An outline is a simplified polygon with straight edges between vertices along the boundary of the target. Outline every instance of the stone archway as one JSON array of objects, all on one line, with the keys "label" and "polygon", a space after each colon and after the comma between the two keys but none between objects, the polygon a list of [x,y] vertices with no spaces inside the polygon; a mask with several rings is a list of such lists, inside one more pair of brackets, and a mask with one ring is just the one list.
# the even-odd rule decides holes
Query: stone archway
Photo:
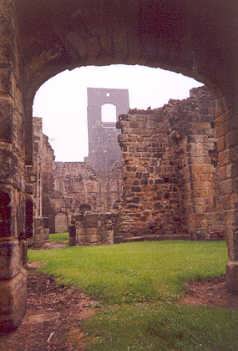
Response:
[{"label": "stone archway", "polygon": [[[233,291],[238,291],[238,215],[237,207],[238,193],[237,139],[238,125],[238,72],[237,68],[238,50],[238,8],[235,2],[228,4],[222,1],[204,0],[196,3],[186,0],[156,0],[127,1],[123,2],[117,0],[107,1],[62,0],[59,5],[58,0],[0,0],[0,33],[1,37],[0,52],[0,179],[0,192],[7,187],[11,205],[11,213],[15,214],[23,205],[26,195],[32,192],[32,181],[25,171],[25,165],[31,168],[32,156],[32,104],[35,93],[42,83],[63,70],[85,65],[103,65],[115,63],[138,64],[168,69],[188,75],[204,82],[216,92],[218,100],[217,109],[217,128],[220,174],[221,200],[224,204],[229,257],[227,280],[229,288]],[[11,330],[19,324],[24,314],[26,279],[24,270],[21,265],[21,258],[16,255],[14,251],[0,278],[0,294],[7,298],[0,301],[0,330]],[[13,214],[6,235],[1,233],[2,245],[6,242],[15,247],[16,240],[22,227],[21,218],[15,219]]]}]

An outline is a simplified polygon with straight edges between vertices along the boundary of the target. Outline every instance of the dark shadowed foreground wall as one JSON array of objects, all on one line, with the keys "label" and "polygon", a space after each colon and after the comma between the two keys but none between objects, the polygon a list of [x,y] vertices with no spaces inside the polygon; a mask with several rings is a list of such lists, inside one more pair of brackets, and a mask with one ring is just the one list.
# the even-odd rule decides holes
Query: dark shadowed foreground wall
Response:
[{"label": "dark shadowed foreground wall", "polygon": [[[28,171],[32,164],[32,105],[34,96],[39,87],[52,76],[64,70],[86,65],[127,64],[142,64],[148,66],[164,68],[191,76],[204,82],[217,94],[216,121],[218,160],[218,176],[220,193],[218,206],[223,205],[219,215],[224,214],[226,235],[228,245],[227,284],[231,292],[238,292],[238,141],[237,137],[238,129],[238,12],[237,1],[207,0],[196,1],[180,0],[154,1],[142,0],[138,1],[98,0],[85,1],[81,0],[0,0],[0,103],[1,107],[0,130],[0,227],[1,250],[0,265],[0,331],[9,331],[18,326],[24,316],[26,301],[26,272],[23,267],[24,257],[22,248],[25,234],[30,235],[32,223],[32,185]],[[183,159],[190,165],[183,168],[192,175],[195,204],[191,206],[193,227],[188,229],[188,234],[197,232],[198,222],[209,229],[209,219],[197,210],[206,208],[210,210],[211,192],[207,186],[210,181],[195,180],[195,174],[206,176],[208,162],[204,162],[204,172],[201,164],[199,172],[188,159],[194,157],[196,147],[188,140],[188,155]],[[176,210],[179,202],[181,211],[186,202],[192,203],[188,194],[181,200],[176,182],[171,175],[168,181]],[[129,200],[129,194],[140,193],[145,184],[130,185],[127,176],[131,170],[125,170],[125,180],[132,189],[124,194]],[[216,153],[209,143],[205,158],[209,155],[212,167],[216,165]],[[128,218],[127,214],[130,209],[132,216],[137,210],[138,220],[140,215],[137,207],[131,209],[125,204],[124,219]],[[153,199],[152,203],[166,212],[166,199],[159,205],[161,200]],[[139,142],[135,149],[135,156],[130,149],[124,159],[138,157]],[[140,162],[130,161],[128,166],[138,167],[146,174]],[[121,231],[128,239],[133,229],[130,224],[127,231]],[[202,123],[208,128],[207,137],[210,129],[208,121],[202,121],[199,130],[203,130]],[[182,169],[178,171],[167,171],[166,166],[163,174],[183,173]],[[205,200],[198,205],[203,193],[202,189],[206,189]],[[175,215],[169,224],[170,229],[175,228]],[[167,162],[167,156],[161,157],[161,165]],[[153,146],[152,159],[157,152],[157,146]],[[163,145],[158,152],[166,155]],[[204,182],[204,187],[196,186],[200,182]],[[159,187],[154,190],[155,197],[159,191]],[[141,211],[146,215],[141,203]],[[187,146],[184,140],[184,151]],[[188,178],[185,174],[185,185]],[[202,133],[198,132],[196,138]]]}]

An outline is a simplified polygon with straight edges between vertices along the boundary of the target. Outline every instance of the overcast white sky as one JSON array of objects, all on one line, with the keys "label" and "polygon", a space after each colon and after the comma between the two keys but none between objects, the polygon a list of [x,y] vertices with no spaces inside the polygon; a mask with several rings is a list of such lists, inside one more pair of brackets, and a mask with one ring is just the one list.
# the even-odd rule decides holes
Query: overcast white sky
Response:
[{"label": "overcast white sky", "polygon": [[43,129],[45,134],[49,136],[50,142],[54,149],[57,161],[81,161],[86,156],[88,151],[87,140],[87,87],[108,88],[125,88],[129,90],[130,102],[130,108],[146,108],[150,106],[154,108],[162,106],[170,99],[182,99],[188,97],[190,89],[201,85],[201,83],[182,75],[159,69],[150,68],[142,66],[113,65],[104,67],[95,67],[91,66],[78,68],[72,71],[65,71],[46,82],[38,91],[35,97],[33,111],[34,116],[43,118]]}]

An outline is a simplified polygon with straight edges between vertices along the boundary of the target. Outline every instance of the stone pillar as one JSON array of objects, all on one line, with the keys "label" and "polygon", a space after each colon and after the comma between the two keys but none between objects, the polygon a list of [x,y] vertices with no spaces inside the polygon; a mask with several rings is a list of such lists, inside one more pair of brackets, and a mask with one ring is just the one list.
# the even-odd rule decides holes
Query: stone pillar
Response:
[{"label": "stone pillar", "polygon": [[24,229],[24,164],[23,117],[23,109],[20,76],[20,69],[17,40],[17,35],[15,5],[15,1],[11,0],[0,0],[0,35],[1,39],[0,46],[0,166],[0,273],[0,333],[8,332],[16,328],[21,321],[25,313],[26,291],[26,273],[23,267],[23,255],[19,238],[23,237]]},{"label": "stone pillar", "polygon": [[209,155],[216,152],[215,134],[207,115],[205,120],[199,121],[191,124],[192,126],[191,134],[188,136],[187,157],[186,157],[189,168],[190,191],[191,205],[186,207],[190,210],[188,224],[191,238],[198,240],[210,239],[213,227],[216,227],[217,222],[214,217],[212,217],[215,210],[214,197],[215,199],[215,185],[216,168],[214,167],[213,158]]},{"label": "stone pillar", "polygon": [[227,286],[230,292],[234,293],[238,293],[238,106],[235,108],[238,98],[234,104],[226,105],[231,102],[221,98],[218,101],[216,121],[217,144],[218,150],[219,177],[220,189],[220,201],[223,205],[225,222],[226,237],[228,248],[228,261],[226,275]]},{"label": "stone pillar", "polygon": [[68,228],[69,232],[69,246],[76,246],[77,242],[77,237],[76,226],[73,224],[71,224],[71,226],[70,224]]},{"label": "stone pillar", "polygon": [[103,236],[104,238],[103,243],[110,244],[114,244],[114,226],[115,226],[113,222],[113,217],[112,213],[106,213],[104,216],[104,231]]}]

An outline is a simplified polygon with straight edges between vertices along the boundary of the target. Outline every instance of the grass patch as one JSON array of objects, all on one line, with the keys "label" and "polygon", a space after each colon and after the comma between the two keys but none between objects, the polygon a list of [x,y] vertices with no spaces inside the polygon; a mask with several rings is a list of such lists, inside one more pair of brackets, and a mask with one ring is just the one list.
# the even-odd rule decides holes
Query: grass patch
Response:
[{"label": "grass patch", "polygon": [[221,242],[162,241],[164,242],[147,242],[123,244],[111,246],[76,247],[53,250],[30,251],[29,255],[31,260],[42,262],[44,271],[57,277],[58,281],[80,287],[88,294],[102,302],[104,306],[101,312],[91,319],[83,323],[84,327],[89,336],[89,351],[132,351],[148,350],[157,351],[188,351],[192,350],[219,351],[238,351],[238,337],[235,332],[238,326],[238,313],[222,309],[185,306],[179,306],[175,304],[176,300],[182,293],[185,282],[192,279],[201,279],[224,274],[225,265],[227,257],[225,243]]},{"label": "grass patch", "polygon": [[108,304],[123,303],[146,302],[175,299],[181,293],[185,281],[192,279],[197,279],[221,275],[224,271],[226,259],[226,250],[223,242],[199,242],[167,241],[165,242],[150,242],[123,244],[110,246],[76,247],[54,250],[34,251],[30,252],[30,259],[44,262],[44,271],[57,276],[59,281],[78,286],[95,298]]},{"label": "grass patch", "polygon": [[50,234],[49,237],[49,241],[52,242],[64,242],[68,241],[69,235],[66,231],[65,233],[58,233]]},{"label": "grass patch", "polygon": [[84,329],[89,335],[89,341],[87,351],[163,351],[238,351],[238,335],[237,331],[238,323],[238,313],[223,309],[174,305],[170,304],[156,304],[146,304],[124,305],[108,308],[91,319],[84,322]]}]

